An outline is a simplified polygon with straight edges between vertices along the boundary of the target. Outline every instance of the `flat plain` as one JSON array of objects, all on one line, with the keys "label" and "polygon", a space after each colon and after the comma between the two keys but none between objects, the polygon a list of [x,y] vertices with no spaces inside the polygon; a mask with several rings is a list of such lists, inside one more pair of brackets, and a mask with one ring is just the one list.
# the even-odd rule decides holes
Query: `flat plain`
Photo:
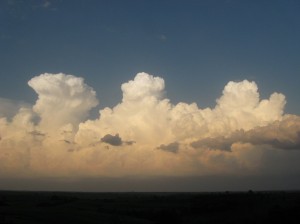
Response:
[{"label": "flat plain", "polygon": [[48,223],[121,223],[131,224],[146,223],[150,224],[171,223],[177,224],[182,223],[296,223],[300,223],[300,192],[296,191],[289,191],[255,192],[251,190],[247,192],[228,192],[182,193],[178,192],[174,193],[143,193],[139,192],[117,193],[93,193],[71,192],[34,192],[12,191],[0,191],[0,224],[10,224],[19,223],[23,224]]}]

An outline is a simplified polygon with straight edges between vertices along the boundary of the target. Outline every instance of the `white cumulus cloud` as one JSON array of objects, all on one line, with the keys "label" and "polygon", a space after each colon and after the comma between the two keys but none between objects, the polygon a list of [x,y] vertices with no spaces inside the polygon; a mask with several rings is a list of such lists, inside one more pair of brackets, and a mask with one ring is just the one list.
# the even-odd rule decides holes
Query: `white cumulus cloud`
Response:
[{"label": "white cumulus cloud", "polygon": [[[300,158],[299,142],[300,128],[299,116],[284,114],[285,95],[275,92],[267,99],[260,98],[257,84],[246,80],[239,82],[230,82],[225,86],[222,94],[216,101],[215,108],[199,108],[197,104],[181,102],[175,105],[165,98],[164,79],[145,73],[138,73],[134,79],[122,84],[123,100],[112,108],[107,107],[99,111],[99,117],[94,120],[86,120],[90,110],[98,104],[95,91],[80,78],[72,75],[44,73],[31,79],[28,84],[37,94],[38,99],[32,107],[12,107],[8,110],[3,109],[10,101],[0,100],[0,176],[10,175],[33,176],[112,176],[135,175],[192,175],[242,173],[246,172],[250,174],[260,169],[268,169],[275,166],[281,156],[285,162],[293,150],[295,158]],[[287,173],[291,168],[287,162],[282,170]],[[277,156],[276,161],[270,152],[274,152]]]},{"label": "white cumulus cloud", "polygon": [[52,74],[46,73],[33,78],[27,83],[38,95],[38,99],[33,109],[40,117],[40,126],[45,129],[56,129],[69,124],[76,126],[87,117],[89,111],[98,104],[95,91],[92,88],[85,84],[83,79],[72,75],[66,75],[61,73],[57,74]]}]

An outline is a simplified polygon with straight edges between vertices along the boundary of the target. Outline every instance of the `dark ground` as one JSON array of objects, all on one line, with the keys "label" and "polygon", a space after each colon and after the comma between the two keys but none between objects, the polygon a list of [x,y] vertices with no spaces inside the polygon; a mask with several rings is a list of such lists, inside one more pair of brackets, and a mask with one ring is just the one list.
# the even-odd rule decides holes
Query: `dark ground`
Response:
[{"label": "dark ground", "polygon": [[0,224],[27,223],[33,224],[38,223],[73,223],[128,223],[132,224],[139,223],[172,223],[176,224],[183,223],[262,223],[300,223],[300,192],[231,192],[209,193],[86,193],[44,192],[22,192],[0,191]]}]

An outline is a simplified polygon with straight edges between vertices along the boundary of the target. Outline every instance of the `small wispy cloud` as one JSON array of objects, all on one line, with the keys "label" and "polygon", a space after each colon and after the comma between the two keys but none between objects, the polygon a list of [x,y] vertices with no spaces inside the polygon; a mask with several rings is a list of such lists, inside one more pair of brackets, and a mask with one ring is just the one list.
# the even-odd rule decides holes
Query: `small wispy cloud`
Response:
[{"label": "small wispy cloud", "polygon": [[42,5],[43,8],[49,8],[51,6],[51,2],[47,0],[45,0]]},{"label": "small wispy cloud", "polygon": [[164,34],[159,34],[154,37],[162,42],[168,41],[167,40],[167,36]]}]

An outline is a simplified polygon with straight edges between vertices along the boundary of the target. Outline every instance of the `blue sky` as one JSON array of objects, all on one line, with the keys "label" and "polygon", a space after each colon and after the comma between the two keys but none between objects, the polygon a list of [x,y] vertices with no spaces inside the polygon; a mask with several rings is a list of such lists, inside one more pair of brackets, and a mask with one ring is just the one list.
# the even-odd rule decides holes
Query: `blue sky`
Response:
[{"label": "blue sky", "polygon": [[149,190],[148,184],[152,190],[162,191],[166,189],[187,191],[202,190],[244,190],[250,188],[263,190],[300,189],[300,116],[300,74],[300,1],[294,0],[116,0],[0,0],[0,189],[55,189],[56,182],[62,191],[76,182],[75,190],[102,190],[113,189],[122,191],[135,190]]},{"label": "blue sky", "polygon": [[94,88],[100,101],[100,108],[117,104],[121,98],[120,85],[134,77],[137,72],[144,72],[163,77],[166,83],[166,93],[173,103],[182,102],[197,102],[200,108],[215,105],[215,99],[219,97],[225,84],[229,81],[253,80],[257,83],[262,97],[268,97],[271,92],[282,92],[287,98],[286,112],[296,114],[300,112],[298,87],[300,67],[299,63],[300,37],[300,1],[244,1],[231,0],[226,1],[204,0],[173,1],[161,0],[96,1],[28,0],[2,0],[0,4],[0,54],[1,68],[0,97],[35,103],[37,95],[27,86],[28,79],[45,72],[56,73],[61,72],[84,77],[87,83]]}]

